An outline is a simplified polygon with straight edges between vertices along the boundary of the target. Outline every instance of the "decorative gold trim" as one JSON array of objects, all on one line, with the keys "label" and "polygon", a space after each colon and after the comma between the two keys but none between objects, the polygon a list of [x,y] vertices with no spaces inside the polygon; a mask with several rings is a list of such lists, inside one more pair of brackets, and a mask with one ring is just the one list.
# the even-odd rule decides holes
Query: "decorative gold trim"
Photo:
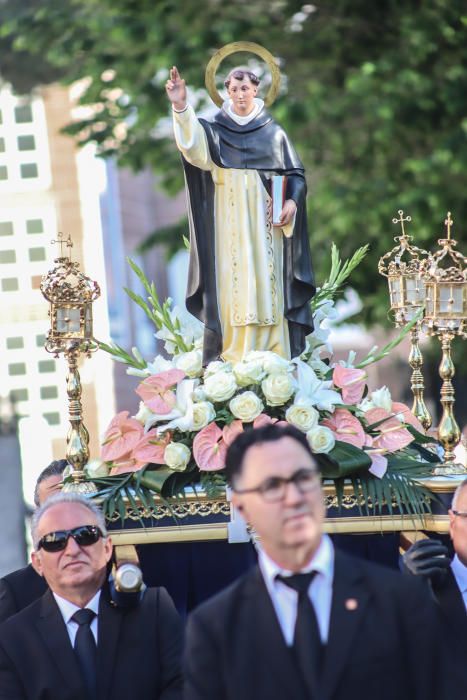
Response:
[{"label": "decorative gold trim", "polygon": [[114,545],[126,545],[131,544],[136,545],[169,542],[186,542],[220,540],[228,540],[228,523],[215,523],[213,524],[180,526],[158,527],[133,530],[109,531]]},{"label": "decorative gold trim", "polygon": [[[390,533],[402,531],[409,532],[416,532],[422,530],[444,534],[449,532],[449,516],[438,515],[440,516],[427,516],[423,519],[409,516],[402,517],[384,516],[377,517],[327,518],[323,528],[324,532],[332,534],[371,534]],[[223,540],[228,540],[228,523],[215,523],[202,525],[176,526],[130,529],[110,532],[113,543],[118,546],[131,544],[136,545],[169,542],[185,542]]]},{"label": "decorative gold trim", "polygon": [[271,73],[272,82],[264,101],[267,107],[271,106],[277,97],[280,86],[280,71],[273,56],[267,49],[256,43],[244,41],[228,43],[217,51],[211,58],[207,65],[205,75],[205,84],[209,94],[214,103],[220,108],[224,102],[216,87],[215,80],[217,70],[220,64],[227,56],[240,52],[250,52],[262,58],[268,66]]}]

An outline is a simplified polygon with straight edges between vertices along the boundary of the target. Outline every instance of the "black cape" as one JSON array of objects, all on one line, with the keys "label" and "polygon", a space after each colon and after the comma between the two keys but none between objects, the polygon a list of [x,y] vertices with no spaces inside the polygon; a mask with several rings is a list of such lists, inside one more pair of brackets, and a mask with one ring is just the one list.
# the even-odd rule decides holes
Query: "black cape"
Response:
[{"label": "black cape", "polygon": [[[309,301],[315,293],[306,217],[306,184],[303,166],[285,132],[272,118],[264,108],[257,117],[245,125],[239,125],[230,118],[224,110],[219,111],[213,121],[199,120],[206,133],[211,158],[218,167],[233,169],[252,169],[257,170],[266,189],[270,192],[270,178],[276,174],[287,176],[286,198],[296,201],[297,208],[294,232],[291,238],[283,237],[283,267],[284,311],[288,324],[292,357],[299,355],[305,347],[305,337],[314,329]],[[210,172],[199,169],[183,159],[187,189],[190,230],[190,258],[186,302],[187,309],[205,325],[203,360],[205,364],[221,355],[222,349],[222,336],[217,299],[215,271],[214,184]]]}]

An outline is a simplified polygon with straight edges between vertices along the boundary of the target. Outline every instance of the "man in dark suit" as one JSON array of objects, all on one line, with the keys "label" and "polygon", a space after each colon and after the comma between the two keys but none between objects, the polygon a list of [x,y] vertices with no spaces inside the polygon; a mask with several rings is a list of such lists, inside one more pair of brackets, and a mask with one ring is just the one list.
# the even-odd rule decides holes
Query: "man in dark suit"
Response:
[{"label": "man in dark suit", "polygon": [[330,538],[322,533],[325,511],[317,465],[304,434],[291,427],[268,426],[257,430],[245,431],[229,448],[226,465],[228,478],[233,490],[233,501],[260,539],[259,567],[193,612],[188,623],[185,658],[185,700],[370,700],[441,700],[436,693],[437,671],[437,620],[434,606],[423,583],[334,550]]},{"label": "man in dark suit", "polygon": [[[30,563],[28,566],[13,572],[0,579],[0,622],[4,621],[14,614],[28,605],[42,595],[47,589],[47,585],[44,579],[37,574]],[[68,463],[65,459],[51,462],[40,474],[37,480],[34,495],[35,506],[39,507],[46,499],[50,495],[60,490],[60,486],[63,478],[63,472]]]},{"label": "man in dark suit", "polygon": [[5,622],[0,628],[0,700],[8,700],[126,700],[130,698],[147,698],[165,700],[179,700],[181,696],[180,656],[181,650],[181,622],[165,589],[148,589],[139,604],[130,608],[112,607],[106,584],[106,569],[112,553],[112,546],[101,510],[82,495],[66,493],[51,497],[34,515],[32,527],[34,550],[31,560],[37,572],[46,578],[49,589],[41,598]]},{"label": "man in dark suit", "polygon": [[448,512],[450,523],[450,534],[455,556],[451,559],[448,555],[448,549],[440,541],[429,539],[418,540],[403,556],[403,569],[405,573],[411,574],[428,581],[435,599],[438,604],[443,633],[443,648],[446,654],[447,670],[444,680],[448,686],[445,691],[445,697],[454,696],[460,687],[467,688],[467,478],[457,488],[453,496],[451,508]]}]

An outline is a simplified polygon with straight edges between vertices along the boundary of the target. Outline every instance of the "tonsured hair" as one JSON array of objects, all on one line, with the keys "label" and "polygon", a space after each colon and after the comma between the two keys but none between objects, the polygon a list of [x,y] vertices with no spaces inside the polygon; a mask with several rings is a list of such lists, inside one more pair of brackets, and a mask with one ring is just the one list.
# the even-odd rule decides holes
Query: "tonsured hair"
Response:
[{"label": "tonsured hair", "polygon": [[238,67],[231,70],[228,75],[224,82],[225,87],[228,89],[232,78],[239,80],[243,80],[246,76],[250,81],[251,83],[257,87],[260,83],[260,80],[253,72],[243,68]]}]

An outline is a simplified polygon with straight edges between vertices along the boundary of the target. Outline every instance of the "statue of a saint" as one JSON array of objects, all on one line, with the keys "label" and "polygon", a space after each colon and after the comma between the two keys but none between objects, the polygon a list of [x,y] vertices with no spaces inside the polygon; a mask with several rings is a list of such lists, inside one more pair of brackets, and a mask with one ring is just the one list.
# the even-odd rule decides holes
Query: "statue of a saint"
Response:
[{"label": "statue of a saint", "polygon": [[[288,359],[300,354],[305,347],[305,336],[314,329],[309,302],[315,291],[306,221],[306,185],[303,166],[286,134],[265,109],[263,101],[257,98],[259,79],[251,72],[242,68],[232,70],[225,81],[229,97],[212,121],[197,118],[192,107],[188,104],[185,83],[174,66],[166,85],[167,96],[172,104],[176,143],[182,155],[187,188],[190,228],[190,264],[186,301],[187,309],[204,323],[204,362],[221,357],[228,361],[240,361],[250,350],[270,350]],[[283,176],[285,189],[278,222],[273,225],[271,189],[273,176]]]}]

